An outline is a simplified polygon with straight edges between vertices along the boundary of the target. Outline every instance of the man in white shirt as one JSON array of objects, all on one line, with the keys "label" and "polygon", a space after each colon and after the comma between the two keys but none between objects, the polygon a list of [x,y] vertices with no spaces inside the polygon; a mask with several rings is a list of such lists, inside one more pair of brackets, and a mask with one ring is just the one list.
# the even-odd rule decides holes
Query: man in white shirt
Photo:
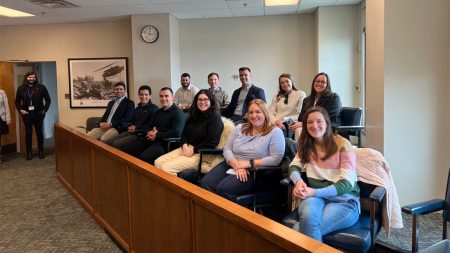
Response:
[{"label": "man in white shirt", "polygon": [[181,76],[181,87],[175,92],[174,99],[174,104],[178,106],[179,108],[185,112],[189,112],[190,108],[195,96],[199,90],[200,89],[196,87],[190,83],[190,75],[187,73],[183,73]]}]

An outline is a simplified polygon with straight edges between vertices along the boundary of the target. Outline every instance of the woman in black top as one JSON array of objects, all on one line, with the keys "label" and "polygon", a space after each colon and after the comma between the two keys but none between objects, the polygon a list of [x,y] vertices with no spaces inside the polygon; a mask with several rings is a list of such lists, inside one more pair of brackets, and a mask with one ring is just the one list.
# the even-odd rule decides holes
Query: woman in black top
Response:
[{"label": "woman in black top", "polygon": [[217,105],[215,97],[209,90],[203,89],[196,94],[190,110],[190,115],[185,124],[183,132],[181,136],[181,147],[158,158],[155,162],[155,166],[171,174],[175,175],[181,171],[194,168],[198,165],[199,159],[198,149],[203,148],[214,148],[218,145],[224,126],[219,113],[219,109]]},{"label": "woman in black top", "polygon": [[301,130],[303,117],[307,109],[316,106],[320,106],[324,108],[328,113],[331,121],[331,125],[333,129],[340,125],[340,113],[342,105],[338,94],[331,91],[331,87],[330,80],[327,74],[323,72],[316,74],[313,80],[311,87],[311,94],[304,99],[301,111],[298,118],[298,122],[296,122],[290,125],[290,130],[295,130],[295,135],[297,139]]}]

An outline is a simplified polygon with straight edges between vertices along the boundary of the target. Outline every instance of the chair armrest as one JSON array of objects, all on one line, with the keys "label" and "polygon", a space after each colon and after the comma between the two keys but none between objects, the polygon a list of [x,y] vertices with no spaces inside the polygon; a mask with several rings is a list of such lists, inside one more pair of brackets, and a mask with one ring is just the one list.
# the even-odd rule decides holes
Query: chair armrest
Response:
[{"label": "chair armrest", "polygon": [[202,148],[198,149],[198,152],[202,154],[214,154],[219,155],[223,153],[223,149],[217,149],[205,148]]},{"label": "chair armrest", "polygon": [[288,177],[284,178],[280,181],[280,183],[281,185],[286,186],[293,185],[293,184],[292,180]]},{"label": "chair armrest", "polygon": [[422,215],[435,212],[441,210],[443,210],[445,204],[444,200],[440,199],[434,199],[432,200],[426,201],[404,206],[401,208],[404,213],[415,215]]},{"label": "chair armrest", "polygon": [[180,142],[181,138],[179,137],[167,137],[163,139],[165,140],[163,141],[170,142]]},{"label": "chair armrest", "polygon": [[366,127],[362,126],[359,126],[355,125],[356,126],[340,126],[335,129],[339,132],[346,132],[362,130]]},{"label": "chair armrest", "polygon": [[378,203],[380,203],[384,196],[386,192],[386,189],[383,187],[378,186],[373,190],[369,196],[370,200],[374,201]]},{"label": "chair armrest", "polygon": [[281,167],[279,166],[262,166],[258,167],[251,167],[247,170],[251,172],[254,171],[259,172],[277,170],[281,170]]}]

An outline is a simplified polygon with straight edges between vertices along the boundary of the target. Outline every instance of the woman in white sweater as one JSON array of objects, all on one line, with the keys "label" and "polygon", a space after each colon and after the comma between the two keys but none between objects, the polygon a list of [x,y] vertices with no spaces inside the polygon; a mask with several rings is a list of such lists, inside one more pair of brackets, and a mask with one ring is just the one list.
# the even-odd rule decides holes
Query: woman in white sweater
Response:
[{"label": "woman in white sweater", "polygon": [[[5,134],[8,134],[8,126],[10,125],[11,121],[10,112],[8,104],[8,100],[6,94],[4,90],[0,90],[0,121],[1,119],[0,126],[0,155],[1,153],[1,136]],[[1,162],[1,157],[0,159],[0,164]]]},{"label": "woman in white sweater", "polygon": [[294,84],[292,78],[290,74],[284,73],[279,76],[279,90],[277,94],[273,97],[272,102],[269,109],[271,113],[275,120],[275,125],[281,129],[286,133],[287,126],[297,121],[298,116],[300,113],[302,108],[303,100],[306,96],[306,93],[297,89]]}]

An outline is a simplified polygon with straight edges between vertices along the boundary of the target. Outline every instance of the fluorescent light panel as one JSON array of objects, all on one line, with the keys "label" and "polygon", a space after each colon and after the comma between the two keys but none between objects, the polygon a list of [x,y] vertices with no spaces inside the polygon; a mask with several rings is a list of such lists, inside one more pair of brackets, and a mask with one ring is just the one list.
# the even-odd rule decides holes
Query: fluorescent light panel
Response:
[{"label": "fluorescent light panel", "polygon": [[293,5],[297,5],[299,0],[265,0],[265,6],[278,6]]},{"label": "fluorescent light panel", "polygon": [[0,7],[0,14],[1,16],[14,17],[26,17],[35,16],[35,15],[23,12],[8,8],[1,6]]}]

